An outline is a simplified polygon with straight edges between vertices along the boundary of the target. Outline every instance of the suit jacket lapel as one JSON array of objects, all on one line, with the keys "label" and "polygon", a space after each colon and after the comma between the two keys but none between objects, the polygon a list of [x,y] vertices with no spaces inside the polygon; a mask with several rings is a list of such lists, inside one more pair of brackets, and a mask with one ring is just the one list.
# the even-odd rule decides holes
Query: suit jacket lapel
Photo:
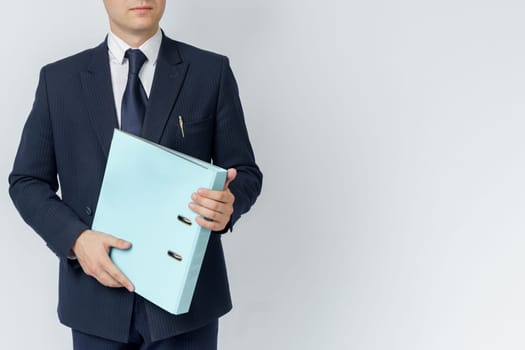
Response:
[{"label": "suit jacket lapel", "polygon": [[163,35],[162,43],[157,61],[154,78],[151,90],[147,109],[142,131],[143,137],[153,141],[159,143],[164,129],[184,81],[188,67],[187,63],[183,62],[178,50],[176,42],[169,39]]},{"label": "suit jacket lapel", "polygon": [[91,63],[88,67],[87,71],[81,72],[81,78],[83,94],[85,100],[92,126],[99,142],[106,157],[108,156],[114,128],[118,127],[111,78],[107,45],[106,40],[103,43],[94,49]]}]

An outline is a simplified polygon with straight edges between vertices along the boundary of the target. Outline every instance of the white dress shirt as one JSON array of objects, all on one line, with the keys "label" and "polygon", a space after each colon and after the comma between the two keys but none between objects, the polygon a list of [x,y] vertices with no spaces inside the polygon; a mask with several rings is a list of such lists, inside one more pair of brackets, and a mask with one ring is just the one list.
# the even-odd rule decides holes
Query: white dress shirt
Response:
[{"label": "white dress shirt", "polygon": [[[121,106],[123,96],[127,82],[128,74],[128,59],[124,57],[126,51],[132,47],[130,46],[110,31],[107,40],[110,67],[115,106],[119,128],[121,124]],[[162,35],[160,27],[156,34],[149,39],[138,48],[145,54],[147,60],[143,65],[139,73],[139,77],[146,94],[149,98],[158,56],[162,40]]]}]

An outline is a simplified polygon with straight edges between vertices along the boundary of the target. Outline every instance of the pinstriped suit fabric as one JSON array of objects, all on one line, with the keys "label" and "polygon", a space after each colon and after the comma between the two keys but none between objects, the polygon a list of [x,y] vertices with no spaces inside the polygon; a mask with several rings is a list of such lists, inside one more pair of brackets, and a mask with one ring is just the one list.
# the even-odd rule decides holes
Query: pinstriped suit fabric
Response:
[{"label": "pinstriped suit fabric", "polygon": [[[80,331],[116,341],[125,342],[129,334],[134,298],[132,294],[123,289],[106,288],[84,273],[76,260],[66,259],[78,234],[91,226],[97,202],[113,131],[117,124],[110,74],[107,46],[105,42],[97,47],[46,66],[42,69],[33,107],[25,125],[12,173],[9,178],[11,197],[24,220],[40,235],[55,254],[60,258],[58,315],[62,323]],[[235,167],[239,173],[230,188],[236,198],[229,228],[252,206],[261,190],[262,175],[255,161],[245,124],[236,84],[227,58],[163,37],[141,135],[152,141],[226,168]],[[174,316],[146,301],[145,308],[152,340],[160,340],[197,329],[229,311],[232,307],[220,233],[213,233],[210,238],[189,312],[182,315]],[[184,138],[179,125],[178,115],[184,118]],[[58,187],[57,174],[60,180],[61,198],[56,195]]]},{"label": "pinstriped suit fabric", "polygon": [[208,324],[196,330],[158,341],[152,342],[150,338],[148,320],[145,312],[144,299],[138,296],[135,300],[132,323],[128,343],[122,343],[90,335],[74,330],[72,330],[74,350],[217,350],[218,320],[213,320]]}]

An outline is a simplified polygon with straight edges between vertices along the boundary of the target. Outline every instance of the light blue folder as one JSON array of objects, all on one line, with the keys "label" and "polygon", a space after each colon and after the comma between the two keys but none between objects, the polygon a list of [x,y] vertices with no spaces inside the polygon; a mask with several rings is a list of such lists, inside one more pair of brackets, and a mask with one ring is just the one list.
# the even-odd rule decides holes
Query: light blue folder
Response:
[{"label": "light blue folder", "polygon": [[180,314],[188,312],[210,233],[195,222],[196,214],[188,208],[192,194],[200,188],[223,190],[227,174],[226,170],[127,133],[115,129],[92,229],[119,237],[132,243],[132,248],[128,250],[112,249],[111,254],[112,260],[130,280],[134,284],[136,292],[153,303],[173,314]]}]

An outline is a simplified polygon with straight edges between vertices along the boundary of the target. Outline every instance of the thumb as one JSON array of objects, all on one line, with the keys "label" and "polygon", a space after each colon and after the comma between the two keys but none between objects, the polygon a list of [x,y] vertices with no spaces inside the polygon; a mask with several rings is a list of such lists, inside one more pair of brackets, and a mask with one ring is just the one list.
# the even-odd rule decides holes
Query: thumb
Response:
[{"label": "thumb", "polygon": [[112,247],[119,249],[125,250],[130,248],[131,247],[131,243],[119,238],[113,236],[109,236],[109,246]]},{"label": "thumb", "polygon": [[224,188],[225,190],[228,189],[232,181],[234,181],[237,175],[237,172],[235,168],[229,168],[227,172],[227,177]]}]

